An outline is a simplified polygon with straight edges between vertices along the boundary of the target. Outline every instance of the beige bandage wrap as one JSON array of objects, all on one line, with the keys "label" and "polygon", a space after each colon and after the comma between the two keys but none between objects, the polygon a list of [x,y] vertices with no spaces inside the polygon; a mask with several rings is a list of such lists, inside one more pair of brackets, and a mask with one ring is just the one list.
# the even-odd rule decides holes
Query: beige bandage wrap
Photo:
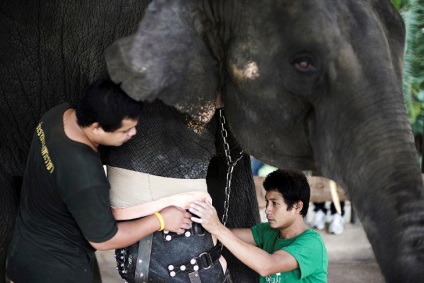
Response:
[{"label": "beige bandage wrap", "polygon": [[119,220],[130,219],[141,217],[152,214],[155,212],[172,205],[188,209],[190,203],[196,200],[203,201],[207,199],[211,201],[211,198],[207,191],[206,179],[185,179],[167,178],[115,167],[107,166],[107,174],[111,186],[110,195],[111,204],[115,218]]},{"label": "beige bandage wrap", "polygon": [[190,193],[195,192],[207,192],[206,179],[181,179],[162,177],[134,171],[110,166],[107,166],[107,174],[111,186],[110,195],[111,206],[114,208],[123,208],[132,206],[151,201],[159,200],[159,199],[172,196],[176,194]]}]

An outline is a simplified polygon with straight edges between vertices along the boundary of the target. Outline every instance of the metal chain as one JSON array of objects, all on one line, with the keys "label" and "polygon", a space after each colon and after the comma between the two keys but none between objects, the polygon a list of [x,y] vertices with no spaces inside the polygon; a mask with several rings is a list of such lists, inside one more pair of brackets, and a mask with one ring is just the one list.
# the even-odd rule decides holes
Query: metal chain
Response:
[{"label": "metal chain", "polygon": [[243,155],[243,151],[240,151],[239,155],[233,162],[231,155],[230,147],[227,139],[228,137],[228,132],[225,128],[226,121],[223,112],[223,108],[221,108],[217,111],[219,111],[220,124],[221,128],[221,133],[223,140],[224,150],[226,158],[227,165],[226,184],[225,189],[224,212],[221,221],[225,227],[228,219],[229,201],[230,201],[231,187],[231,182],[232,178],[233,170],[236,165],[241,159]]}]

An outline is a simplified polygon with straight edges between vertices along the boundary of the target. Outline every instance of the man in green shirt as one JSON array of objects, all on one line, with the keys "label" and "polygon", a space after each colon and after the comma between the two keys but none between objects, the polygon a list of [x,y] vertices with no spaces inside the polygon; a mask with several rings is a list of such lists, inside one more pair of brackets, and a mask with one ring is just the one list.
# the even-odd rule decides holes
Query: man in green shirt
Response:
[{"label": "man in green shirt", "polygon": [[242,228],[228,229],[220,222],[215,209],[210,202],[193,202],[190,207],[190,212],[196,216],[191,218],[193,222],[201,223],[204,228],[217,237],[220,242],[232,253],[245,264],[260,274],[260,282],[276,283],[289,282],[327,282],[328,255],[321,236],[315,231],[307,227],[304,220],[308,210],[310,197],[310,188],[305,175],[297,171],[277,170],[268,175],[263,184],[266,191],[266,215],[269,222],[259,224],[250,228]]}]

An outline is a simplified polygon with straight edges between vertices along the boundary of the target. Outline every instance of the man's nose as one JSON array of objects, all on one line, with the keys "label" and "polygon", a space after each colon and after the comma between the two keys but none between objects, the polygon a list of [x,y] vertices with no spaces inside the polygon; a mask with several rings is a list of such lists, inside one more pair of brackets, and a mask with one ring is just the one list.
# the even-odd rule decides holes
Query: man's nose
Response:
[{"label": "man's nose", "polygon": [[271,212],[271,209],[269,204],[267,204],[265,208],[265,213],[267,214]]},{"label": "man's nose", "polygon": [[133,137],[132,136],[136,135],[137,131],[136,128],[134,128],[130,130],[129,135],[129,136]]}]

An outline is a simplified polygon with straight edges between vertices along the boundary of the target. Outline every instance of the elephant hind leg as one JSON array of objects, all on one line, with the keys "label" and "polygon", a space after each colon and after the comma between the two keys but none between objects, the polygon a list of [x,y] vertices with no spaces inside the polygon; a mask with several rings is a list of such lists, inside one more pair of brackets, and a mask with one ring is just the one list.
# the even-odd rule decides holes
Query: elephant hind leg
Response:
[{"label": "elephant hind leg", "polygon": [[5,272],[7,252],[8,247],[13,231],[15,221],[17,213],[19,202],[19,194],[22,183],[22,177],[14,177],[9,174],[0,168],[0,238],[0,283],[6,283]]}]

